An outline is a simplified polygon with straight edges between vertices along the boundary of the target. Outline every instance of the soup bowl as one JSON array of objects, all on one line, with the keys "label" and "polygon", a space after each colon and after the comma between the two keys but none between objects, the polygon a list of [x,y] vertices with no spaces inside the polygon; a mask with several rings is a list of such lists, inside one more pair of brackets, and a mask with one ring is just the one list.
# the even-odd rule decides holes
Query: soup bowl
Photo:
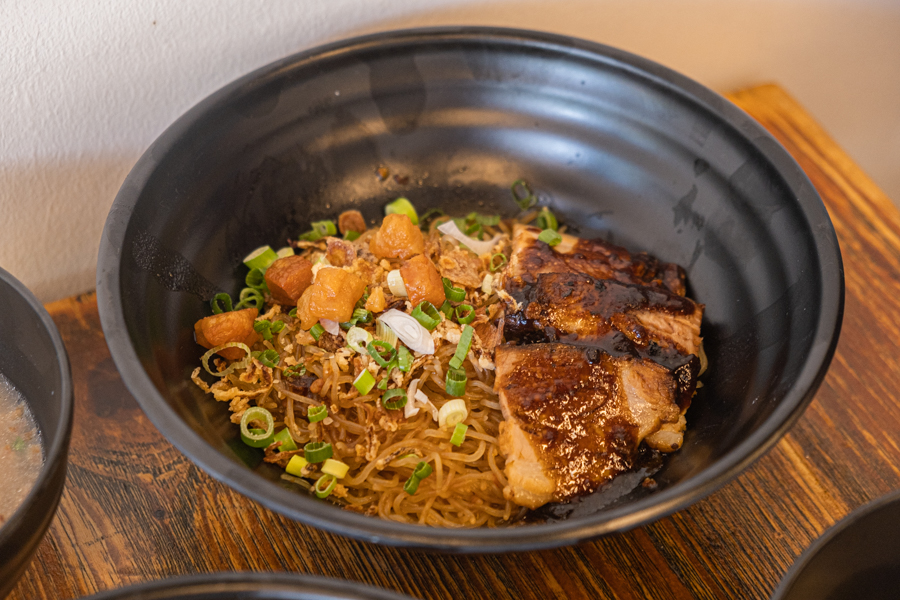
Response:
[{"label": "soup bowl", "polygon": [[[459,552],[522,550],[567,544],[641,525],[691,504],[722,485],[771,447],[802,412],[826,373],[839,333],[843,304],[843,276],[838,243],[822,201],[799,166],[763,128],[723,97],[660,65],[603,45],[544,33],[492,28],[440,28],[389,32],[336,43],[293,55],[235,81],[192,108],[153,143],[126,179],[107,218],[98,261],[98,299],[103,328],[122,377],[152,421],[174,445],[214,477],[280,513],[317,527],[375,542]],[[192,324],[209,313],[209,300],[220,291],[236,296],[244,281],[243,256],[261,244],[277,246],[346,209],[359,209],[370,223],[381,219],[385,204],[402,194],[421,211],[439,207],[458,216],[473,211],[515,214],[509,185],[522,178],[576,235],[600,238],[686,267],[689,296],[706,305],[702,331],[710,367],[689,411],[684,446],[665,461],[652,490],[638,485],[609,491],[541,523],[498,530],[456,530],[394,523],[356,514],[284,488],[273,465],[247,466],[225,406],[206,396],[189,381],[203,351],[194,341]],[[392,176],[375,176],[381,166]]]},{"label": "soup bowl", "polygon": [[9,592],[29,563],[54,516],[64,487],[73,409],[73,391],[67,354],[59,334],[47,311],[26,287],[5,270],[0,270],[0,372],[24,398],[37,425],[42,441],[44,461],[33,487],[16,511],[0,527],[0,599]]}]

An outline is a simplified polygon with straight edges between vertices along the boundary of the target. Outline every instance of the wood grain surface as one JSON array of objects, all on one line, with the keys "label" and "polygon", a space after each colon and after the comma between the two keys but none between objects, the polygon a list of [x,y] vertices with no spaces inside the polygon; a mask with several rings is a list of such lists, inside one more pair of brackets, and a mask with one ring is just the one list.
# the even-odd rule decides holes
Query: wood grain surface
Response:
[{"label": "wood grain surface", "polygon": [[10,600],[69,599],[130,584],[176,575],[231,570],[284,570],[343,578],[387,588],[421,599],[470,598],[761,599],[769,596],[794,559],[823,531],[856,507],[900,487],[900,370],[897,359],[900,354],[900,214],[884,194],[789,96],[776,86],[761,86],[735,93],[729,97],[771,131],[796,158],[823,197],[838,234],[846,272],[846,302],[843,331],[831,369],[810,407],[777,446],[731,483],[699,503],[648,526],[568,548],[506,555],[448,556],[377,546],[336,536],[291,521],[233,492],[195,467],[154,428],[123,385],[107,350],[92,293],[48,305],[72,359],[76,406],[67,485],[55,521]]}]

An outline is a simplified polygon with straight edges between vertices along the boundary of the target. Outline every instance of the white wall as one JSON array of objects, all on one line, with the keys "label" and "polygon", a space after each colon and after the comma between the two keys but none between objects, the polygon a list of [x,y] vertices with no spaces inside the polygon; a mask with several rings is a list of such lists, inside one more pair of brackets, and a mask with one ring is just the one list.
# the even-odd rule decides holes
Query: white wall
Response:
[{"label": "white wall", "polygon": [[140,3],[98,0],[63,3],[52,0],[2,0],[0,6],[0,264],[47,302],[93,288],[96,254],[105,217],[118,188],[139,155],[167,125],[200,99],[242,74],[295,51],[356,34],[400,27],[446,24],[481,24],[539,29],[605,42],[660,62],[721,91],[774,80],[793,94],[896,201],[900,196],[900,98],[900,0],[308,0],[145,0]]}]

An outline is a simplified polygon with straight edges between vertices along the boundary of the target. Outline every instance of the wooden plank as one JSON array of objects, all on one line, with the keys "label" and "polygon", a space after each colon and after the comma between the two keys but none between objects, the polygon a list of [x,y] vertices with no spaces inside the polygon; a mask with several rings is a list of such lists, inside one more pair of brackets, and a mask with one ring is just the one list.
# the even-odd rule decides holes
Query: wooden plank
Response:
[{"label": "wooden plank", "polygon": [[707,499],[646,527],[568,548],[518,554],[474,556],[441,555],[377,546],[344,538],[295,523],[239,495],[207,476],[170,445],[146,418],[119,378],[103,338],[93,293],[47,305],[64,338],[71,359],[76,398],[69,476],[58,514],[34,560],[9,599],[69,599],[138,582],[184,574],[230,570],[287,570],[349,579],[398,591],[419,598],[613,598],[618,599],[767,598],[796,556],[825,529],[858,505],[900,487],[900,411],[893,395],[900,386],[898,357],[900,301],[900,217],[892,204],[796,102],[776,86],[761,86],[733,94],[731,98],[772,132],[796,158],[822,196],[835,225],[845,261],[847,297],[843,332],[832,367],[813,403],[784,439],[746,472]]}]

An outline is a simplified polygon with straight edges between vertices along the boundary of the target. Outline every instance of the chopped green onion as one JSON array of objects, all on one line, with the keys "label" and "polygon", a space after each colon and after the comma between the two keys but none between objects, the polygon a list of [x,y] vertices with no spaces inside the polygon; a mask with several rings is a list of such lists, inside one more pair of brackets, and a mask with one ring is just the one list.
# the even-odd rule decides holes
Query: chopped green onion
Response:
[{"label": "chopped green onion", "polygon": [[271,330],[272,323],[267,320],[259,320],[254,322],[253,327],[254,331],[262,335],[263,339],[267,341],[271,340],[273,336]]},{"label": "chopped green onion", "polygon": [[473,212],[467,216],[467,220],[473,220],[484,226],[497,226],[500,222],[500,215],[486,215]]},{"label": "chopped green onion", "polygon": [[440,309],[440,311],[448,318],[446,319],[451,319],[453,315],[454,311],[454,307],[450,304],[449,300],[445,300]]},{"label": "chopped green onion", "polygon": [[326,442],[309,442],[304,447],[304,456],[309,463],[320,463],[333,456],[333,448],[331,444]]},{"label": "chopped green onion", "polygon": [[310,330],[309,332],[314,338],[317,342],[321,336],[325,331],[322,325],[317,322]]},{"label": "chopped green onion", "polygon": [[445,296],[447,299],[453,302],[459,302],[465,299],[466,291],[462,288],[454,287],[451,280],[445,277],[442,279]]},{"label": "chopped green onion", "polygon": [[328,411],[326,405],[318,405],[314,406],[310,406],[307,413],[307,418],[310,423],[317,422],[324,420],[328,415]]},{"label": "chopped green onion", "polygon": [[264,272],[261,269],[255,268],[248,272],[245,278],[245,283],[248,287],[259,290],[267,289]]},{"label": "chopped green onion", "polygon": [[373,313],[363,308],[355,308],[352,317],[358,323],[367,323],[371,322],[374,317]]},{"label": "chopped green onion", "polygon": [[276,254],[278,258],[283,258],[295,255],[294,249],[289,246],[281,248]]},{"label": "chopped green onion", "polygon": [[[245,344],[238,342],[226,342],[207,351],[201,358],[201,363],[205,370],[210,374],[217,377],[224,377],[232,372],[237,368],[243,368],[248,364],[251,356],[250,348]],[[209,359],[220,350],[231,347],[240,348],[246,352],[246,356],[241,360],[231,362],[225,370],[221,371],[213,371],[209,365]]]},{"label": "chopped green onion", "polygon": [[451,444],[458,447],[462,444],[465,439],[468,428],[468,426],[460,422],[455,425],[454,431],[450,439]]},{"label": "chopped green onion", "polygon": [[443,427],[447,426],[452,427],[461,422],[468,416],[468,412],[465,401],[461,399],[455,399],[447,401],[440,409],[438,417],[439,427]]},{"label": "chopped green onion", "polygon": [[385,367],[392,361],[396,354],[395,348],[384,341],[380,340],[375,340],[368,344],[367,349],[368,352],[379,366]]},{"label": "chopped green onion", "polygon": [[[255,406],[246,409],[241,417],[240,426],[241,435],[244,442],[251,446],[248,441],[256,443],[261,443],[271,437],[274,432],[274,419],[272,415],[269,411],[261,407]],[[249,426],[252,421],[258,421],[263,423],[265,427],[261,429],[256,433],[250,430]]]},{"label": "chopped green onion", "polygon": [[467,382],[467,376],[465,370],[460,368],[450,368],[447,372],[445,380],[445,390],[449,395],[459,397],[464,395]]},{"label": "chopped green onion", "polygon": [[389,376],[391,366],[388,370],[388,374],[385,374],[379,383],[378,382],[377,388],[383,391],[387,389],[387,386],[390,380],[390,374]]},{"label": "chopped green onion", "polygon": [[288,316],[292,318],[297,318],[297,308],[295,307],[288,312]]},{"label": "chopped green onion", "polygon": [[263,351],[252,352],[252,357],[257,359],[262,364],[267,367],[272,368],[276,367],[280,361],[280,356],[277,351],[271,349],[267,349]]},{"label": "chopped green onion", "polygon": [[322,473],[333,475],[336,479],[341,479],[346,476],[346,475],[349,470],[349,465],[341,461],[334,459],[327,459],[323,464],[321,468]]},{"label": "chopped green onion", "polygon": [[414,495],[419,487],[420,479],[414,476],[410,476],[408,480],[405,483],[403,489],[406,493],[410,495]]},{"label": "chopped green onion", "polygon": [[375,337],[385,342],[393,347],[397,345],[398,337],[394,331],[385,323],[379,318],[376,322],[376,326]]},{"label": "chopped green onion", "polygon": [[356,304],[354,309],[362,308],[364,307],[370,295],[368,286],[366,286],[363,294]]},{"label": "chopped green onion", "polygon": [[361,234],[359,232],[351,230],[349,230],[344,234],[344,239],[347,241],[353,241],[359,238]]},{"label": "chopped green onion", "polygon": [[491,272],[496,272],[503,268],[507,264],[508,260],[507,256],[503,253],[498,253],[491,256],[489,264],[489,268]]},{"label": "chopped green onion", "polygon": [[312,222],[311,224],[312,230],[305,233],[298,237],[303,241],[317,241],[326,236],[334,236],[337,232],[337,228],[333,221],[324,220],[326,221]]},{"label": "chopped green onion", "polygon": [[460,369],[469,351],[473,340],[474,330],[470,325],[464,325],[462,331],[454,356],[450,359],[449,364],[452,369]]},{"label": "chopped green onion", "polygon": [[537,200],[529,184],[523,179],[519,179],[512,184],[511,189],[512,196],[521,210],[527,210],[536,204]]},{"label": "chopped green onion", "polygon": [[286,324],[281,320],[277,320],[271,323],[271,331],[273,334],[277,334],[281,332]]},{"label": "chopped green onion", "polygon": [[231,312],[233,309],[232,300],[229,294],[225,293],[219,293],[214,296],[210,303],[213,314],[219,314],[223,312]]},{"label": "chopped green onion", "polygon": [[278,449],[279,452],[293,451],[297,450],[297,446],[290,433],[289,429],[286,427],[273,436],[273,442],[282,442]]},{"label": "chopped green onion", "polygon": [[420,461],[416,466],[413,472],[413,476],[414,476],[421,480],[429,476],[433,473],[433,467],[425,461]]},{"label": "chopped green onion", "polygon": [[[247,437],[241,432],[241,441],[248,446],[256,448],[267,448],[274,440],[274,436],[263,437],[261,440],[255,440]],[[265,433],[266,429],[254,428],[250,428],[249,432],[254,435],[261,436]]]},{"label": "chopped green onion", "polygon": [[409,372],[412,365],[413,359],[412,353],[405,346],[401,345],[398,350],[397,361],[397,367],[404,372]]},{"label": "chopped green onion", "polygon": [[402,408],[407,404],[408,398],[405,390],[399,388],[387,390],[382,397],[382,403],[387,410],[396,410]]},{"label": "chopped green onion", "polygon": [[546,243],[551,246],[555,246],[559,244],[562,240],[562,236],[557,231],[550,229],[544,229],[538,236],[538,240]]},{"label": "chopped green onion", "polygon": [[282,370],[282,377],[301,377],[305,375],[307,371],[306,365],[302,363],[298,366],[288,367]]},{"label": "chopped green onion", "polygon": [[249,269],[257,269],[264,270],[274,262],[279,256],[270,246],[266,245],[254,250],[246,256],[243,260],[244,265]]},{"label": "chopped green onion", "polygon": [[429,331],[433,331],[441,321],[440,315],[435,307],[429,301],[423,301],[413,309],[411,316],[417,320],[423,327]]},{"label": "chopped green onion", "polygon": [[260,290],[249,287],[244,287],[240,293],[238,303],[235,307],[235,309],[240,309],[252,305],[253,308],[261,309],[264,303],[264,298]]},{"label": "chopped green onion", "polygon": [[371,372],[366,369],[363,369],[353,382],[354,387],[359,391],[360,395],[367,395],[375,385],[376,381]]},{"label": "chopped green onion", "polygon": [[336,486],[337,480],[335,476],[331,474],[323,474],[317,481],[313,489],[317,497],[323,499],[329,496]]},{"label": "chopped green onion", "polygon": [[298,477],[303,477],[303,469],[308,465],[308,461],[303,457],[298,454],[291,457],[285,469],[288,474]]},{"label": "chopped green onion", "polygon": [[470,304],[461,304],[455,308],[456,319],[460,325],[469,325],[475,318],[475,310]]},{"label": "chopped green onion", "polygon": [[396,214],[404,214],[408,216],[414,225],[419,225],[419,220],[418,215],[415,209],[409,200],[404,197],[400,197],[385,206],[385,215]]},{"label": "chopped green onion", "polygon": [[548,229],[557,230],[559,226],[556,216],[546,207],[543,207],[536,218],[535,223],[536,226],[542,229]]},{"label": "chopped green onion", "polygon": [[362,353],[365,351],[365,347],[372,342],[374,338],[371,333],[359,327],[354,326],[350,328],[347,334],[347,342],[349,347],[357,353]]}]

